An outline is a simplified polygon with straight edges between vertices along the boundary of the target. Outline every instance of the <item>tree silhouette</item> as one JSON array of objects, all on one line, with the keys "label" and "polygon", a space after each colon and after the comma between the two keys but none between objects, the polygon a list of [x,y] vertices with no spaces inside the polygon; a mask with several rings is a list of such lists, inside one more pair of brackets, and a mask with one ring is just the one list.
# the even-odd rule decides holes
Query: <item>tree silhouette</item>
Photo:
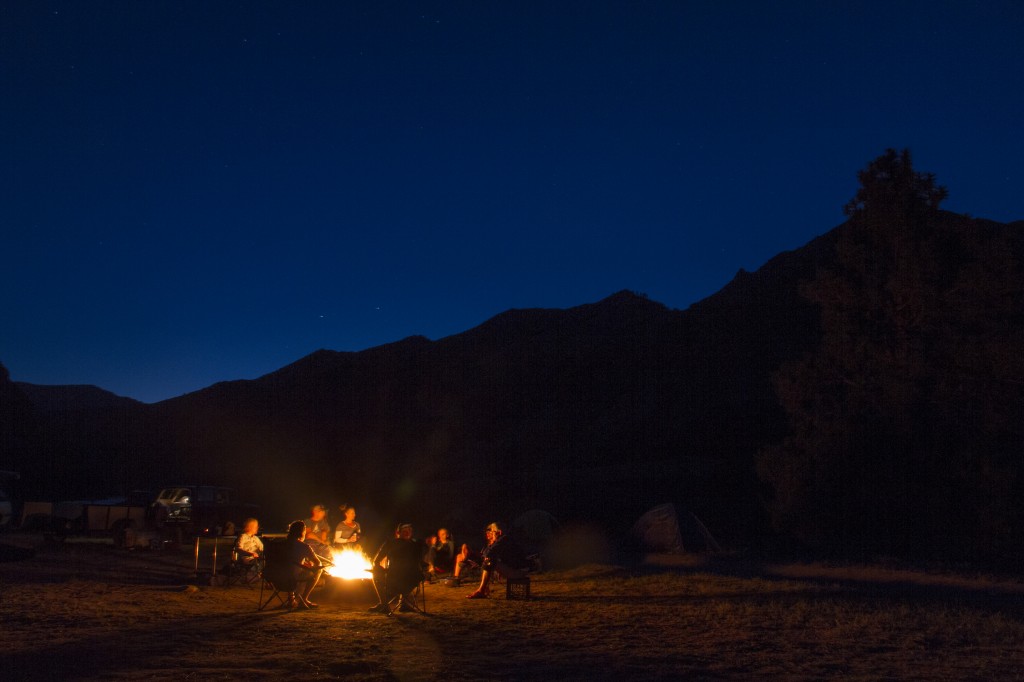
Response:
[{"label": "tree silhouette", "polygon": [[910,152],[907,148],[898,153],[891,148],[858,173],[858,179],[861,185],[853,199],[844,208],[845,215],[852,216],[865,213],[887,216],[911,215],[920,211],[934,211],[949,194],[945,187],[936,185],[934,175],[914,171]]},{"label": "tree silhouette", "polygon": [[802,360],[783,366],[774,378],[778,397],[790,419],[790,435],[781,443],[765,449],[759,456],[759,473],[775,493],[770,505],[776,528],[812,546],[865,554],[948,555],[957,552],[998,554],[1005,549],[1021,505],[1010,502],[1021,460],[1009,443],[1021,444],[1021,429],[1006,412],[1024,406],[1024,367],[1009,355],[1021,338],[1022,289],[1018,241],[988,227],[938,211],[947,189],[936,185],[933,175],[914,172],[909,151],[888,150],[859,173],[861,186],[845,210],[851,219],[839,230],[834,265],[820,270],[801,292],[820,306],[823,335],[818,349]]}]

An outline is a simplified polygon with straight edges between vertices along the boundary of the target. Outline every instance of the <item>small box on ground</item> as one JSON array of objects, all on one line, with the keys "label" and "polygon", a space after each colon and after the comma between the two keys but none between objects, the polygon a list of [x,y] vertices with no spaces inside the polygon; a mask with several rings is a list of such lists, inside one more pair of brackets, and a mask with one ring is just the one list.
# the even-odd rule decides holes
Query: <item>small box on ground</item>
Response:
[{"label": "small box on ground", "polygon": [[506,583],[506,598],[509,600],[526,600],[530,599],[530,577],[524,577],[522,578],[509,578]]}]

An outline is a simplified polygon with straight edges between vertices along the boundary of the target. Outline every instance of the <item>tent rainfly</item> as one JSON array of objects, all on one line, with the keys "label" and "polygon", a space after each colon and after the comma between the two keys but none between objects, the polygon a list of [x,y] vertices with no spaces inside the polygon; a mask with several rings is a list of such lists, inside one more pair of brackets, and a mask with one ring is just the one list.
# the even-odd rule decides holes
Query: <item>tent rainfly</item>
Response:
[{"label": "tent rainfly", "polygon": [[528,551],[540,551],[548,545],[559,527],[558,521],[548,512],[538,509],[532,509],[518,516],[511,524],[511,529],[517,541],[523,545]]},{"label": "tent rainfly", "polygon": [[721,548],[702,522],[692,512],[677,513],[675,505],[668,503],[654,507],[641,516],[633,527],[632,534],[644,551],[655,553],[681,553],[685,551],[721,551]]}]

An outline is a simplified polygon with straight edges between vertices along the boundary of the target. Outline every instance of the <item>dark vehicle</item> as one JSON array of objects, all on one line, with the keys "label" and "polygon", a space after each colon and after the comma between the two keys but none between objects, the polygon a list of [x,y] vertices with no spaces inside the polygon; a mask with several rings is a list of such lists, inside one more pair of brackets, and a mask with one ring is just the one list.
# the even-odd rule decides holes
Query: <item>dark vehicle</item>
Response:
[{"label": "dark vehicle", "polygon": [[176,485],[162,489],[151,507],[156,524],[166,527],[180,529],[182,533],[195,534],[220,535],[229,524],[240,525],[247,517],[255,516],[258,509],[256,505],[239,503],[236,499],[236,492],[232,488],[208,485]]},{"label": "dark vehicle", "polygon": [[20,478],[18,472],[8,471],[0,471],[0,529],[9,525],[13,516],[13,508],[11,500],[6,490],[9,481],[14,481]]}]

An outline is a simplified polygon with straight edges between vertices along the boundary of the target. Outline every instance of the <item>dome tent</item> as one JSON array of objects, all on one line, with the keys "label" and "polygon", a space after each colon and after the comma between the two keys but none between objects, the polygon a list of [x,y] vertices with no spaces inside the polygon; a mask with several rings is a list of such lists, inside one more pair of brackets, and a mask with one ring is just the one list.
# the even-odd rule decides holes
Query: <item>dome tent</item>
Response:
[{"label": "dome tent", "polygon": [[690,512],[678,513],[675,504],[668,503],[654,507],[642,515],[633,526],[632,534],[642,550],[655,553],[681,553],[687,551],[721,551],[721,547],[700,520]]},{"label": "dome tent", "polygon": [[511,532],[516,541],[523,546],[526,550],[535,552],[541,551],[548,545],[559,528],[559,524],[555,517],[546,511],[538,509],[532,509],[521,514],[511,522]]}]

